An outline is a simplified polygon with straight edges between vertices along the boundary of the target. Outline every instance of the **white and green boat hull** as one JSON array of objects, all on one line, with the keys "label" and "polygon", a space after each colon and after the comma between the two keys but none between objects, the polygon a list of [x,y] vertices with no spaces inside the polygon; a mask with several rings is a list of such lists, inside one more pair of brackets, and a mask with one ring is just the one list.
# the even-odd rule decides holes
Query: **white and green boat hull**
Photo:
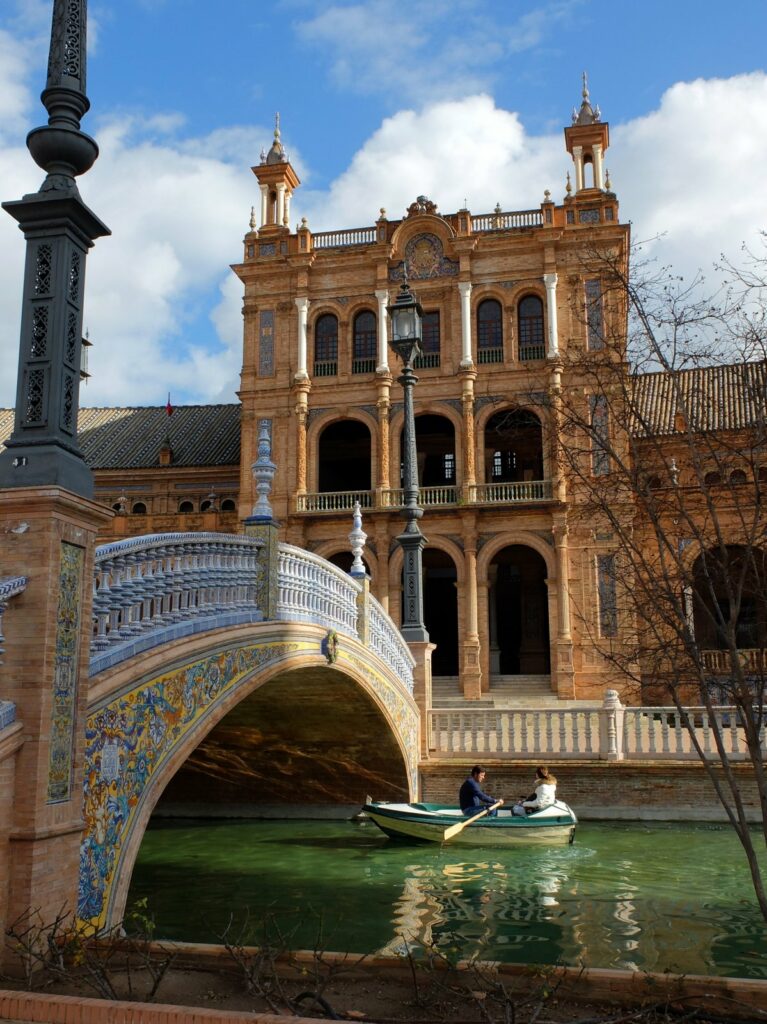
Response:
[{"label": "white and green boat hull", "polygon": [[445,841],[444,833],[448,828],[467,820],[458,808],[426,803],[404,804],[376,802],[365,805],[364,810],[380,829],[391,838],[425,842],[447,842],[451,845],[482,846],[496,847],[538,845],[567,845],[573,842],[577,819],[575,814],[567,804],[558,801],[552,806],[527,817],[513,816],[510,809],[500,809],[497,816],[479,818]]}]

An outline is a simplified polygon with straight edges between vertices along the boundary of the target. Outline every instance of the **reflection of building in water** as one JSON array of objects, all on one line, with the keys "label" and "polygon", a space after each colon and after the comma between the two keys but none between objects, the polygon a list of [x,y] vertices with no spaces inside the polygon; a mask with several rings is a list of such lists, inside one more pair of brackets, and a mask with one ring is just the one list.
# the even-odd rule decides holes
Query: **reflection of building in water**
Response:
[{"label": "reflection of building in water", "polygon": [[580,951],[579,958],[584,966],[607,966],[619,969],[683,973],[701,973],[702,966],[712,962],[712,951],[722,931],[722,921],[702,920],[699,907],[691,907],[681,900],[675,905],[662,896],[656,901],[641,895],[641,890],[629,888],[612,871],[600,890],[584,893],[569,892],[563,903],[567,905],[574,943]]},{"label": "reflection of building in water", "polygon": [[548,866],[544,860],[530,859],[530,880],[521,892],[511,888],[507,867],[501,863],[476,863],[456,862],[436,864],[427,869],[409,868],[414,874],[405,879],[402,893],[394,908],[395,935],[380,952],[405,955],[409,952],[456,946],[461,957],[475,956],[493,958],[500,954],[500,948],[517,947],[512,959],[521,962],[558,962],[569,945],[559,918],[557,896],[566,878],[565,869]]}]

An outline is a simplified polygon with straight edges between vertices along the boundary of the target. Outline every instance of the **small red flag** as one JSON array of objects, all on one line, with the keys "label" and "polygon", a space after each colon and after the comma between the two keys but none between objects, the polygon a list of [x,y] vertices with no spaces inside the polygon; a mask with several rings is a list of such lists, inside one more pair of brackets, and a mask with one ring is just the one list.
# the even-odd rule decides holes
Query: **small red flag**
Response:
[{"label": "small red flag", "polygon": [[166,408],[166,412],[169,417],[172,415],[175,410],[171,403],[170,394],[168,392],[168,398]]}]

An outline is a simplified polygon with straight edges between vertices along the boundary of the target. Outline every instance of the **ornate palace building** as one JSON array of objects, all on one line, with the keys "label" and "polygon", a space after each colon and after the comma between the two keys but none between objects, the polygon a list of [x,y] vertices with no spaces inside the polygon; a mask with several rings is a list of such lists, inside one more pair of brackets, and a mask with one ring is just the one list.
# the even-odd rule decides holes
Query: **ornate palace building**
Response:
[{"label": "ornate palace building", "polygon": [[[562,457],[561,395],[580,391],[594,421],[613,431],[615,418],[587,370],[591,354],[625,333],[626,311],[606,286],[605,252],[614,268],[627,265],[629,234],[603,163],[610,133],[584,87],[582,104],[563,133],[572,164],[561,206],[547,193],[537,209],[476,215],[466,208],[443,215],[433,201],[419,195],[400,220],[381,214],[369,227],[313,233],[304,219],[294,233],[289,226],[291,200],[300,183],[276,131],[273,145],[253,169],[260,188],[260,212],[252,215],[241,262],[233,268],[244,286],[244,338],[240,404],[194,407],[81,410],[79,442],[96,478],[96,497],[117,511],[104,539],[174,530],[237,531],[256,501],[252,472],[260,421],[269,423],[276,474],[271,499],[284,539],[350,568],[348,537],[354,505],[360,503],[368,536],[365,558],[373,592],[396,621],[401,621],[402,552],[396,540],[403,527],[402,448],[403,406],[397,358],[390,347],[388,307],[406,279],[424,309],[421,354],[417,357],[416,430],[424,537],[424,618],[433,644],[434,702],[449,706],[482,699],[538,707],[563,701],[600,698],[610,686],[625,692],[625,678],[600,653],[605,641],[619,643],[628,621],[617,614],[612,534],[584,516],[586,507]],[[743,400],[765,376],[762,363],[752,365],[750,384],[736,366],[695,371],[688,381],[690,410],[702,422],[716,408],[716,431],[741,430],[759,414]],[[660,375],[634,378],[646,407],[645,428],[673,441],[679,415]],[[606,473],[606,461],[597,449],[589,455],[592,473]],[[11,432],[12,413],[0,413],[1,437]],[[657,436],[648,446],[648,466],[657,454]]]}]

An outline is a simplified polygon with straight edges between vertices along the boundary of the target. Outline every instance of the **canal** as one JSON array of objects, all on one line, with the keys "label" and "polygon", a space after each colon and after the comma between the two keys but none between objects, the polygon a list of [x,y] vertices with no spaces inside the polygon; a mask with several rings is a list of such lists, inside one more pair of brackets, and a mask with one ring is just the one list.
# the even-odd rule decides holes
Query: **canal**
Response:
[{"label": "canal", "polygon": [[755,903],[744,856],[730,827],[698,824],[588,823],[580,825],[573,847],[498,850],[406,845],[387,840],[372,823],[297,821],[182,821],[155,821],[144,839],[131,883],[128,905],[145,896],[156,921],[158,937],[192,941],[216,941],[233,913],[233,932],[249,917],[252,943],[262,942],[265,928],[274,942],[277,928],[290,948],[423,954],[434,947],[452,959],[474,955],[506,962],[558,964],[767,978],[767,933]]}]

